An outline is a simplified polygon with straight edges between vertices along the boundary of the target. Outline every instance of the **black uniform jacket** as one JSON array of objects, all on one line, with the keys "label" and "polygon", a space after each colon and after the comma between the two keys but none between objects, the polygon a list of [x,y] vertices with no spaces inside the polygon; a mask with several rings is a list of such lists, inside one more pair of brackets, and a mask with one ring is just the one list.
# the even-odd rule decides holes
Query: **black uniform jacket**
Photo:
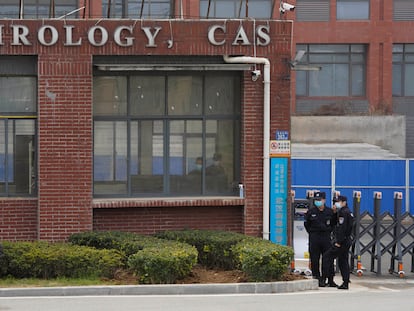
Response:
[{"label": "black uniform jacket", "polygon": [[308,233],[328,233],[332,232],[334,224],[335,219],[334,217],[335,215],[330,207],[325,206],[325,207],[322,211],[315,207],[310,208],[306,213],[305,216],[304,226]]},{"label": "black uniform jacket", "polygon": [[345,206],[338,210],[336,214],[337,218],[335,221],[336,225],[334,230],[335,242],[340,244],[342,243],[351,237],[353,225],[353,218],[354,218],[348,206]]}]

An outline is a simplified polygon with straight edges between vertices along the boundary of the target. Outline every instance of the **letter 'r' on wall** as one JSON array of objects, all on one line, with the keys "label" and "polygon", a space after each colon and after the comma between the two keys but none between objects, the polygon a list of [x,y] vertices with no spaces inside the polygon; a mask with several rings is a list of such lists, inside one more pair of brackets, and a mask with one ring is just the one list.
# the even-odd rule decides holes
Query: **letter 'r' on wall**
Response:
[{"label": "letter 'r' on wall", "polygon": [[29,33],[29,29],[27,26],[19,25],[11,25],[11,26],[13,33],[13,40],[11,44],[12,45],[30,45],[32,44],[28,41],[27,36]]}]

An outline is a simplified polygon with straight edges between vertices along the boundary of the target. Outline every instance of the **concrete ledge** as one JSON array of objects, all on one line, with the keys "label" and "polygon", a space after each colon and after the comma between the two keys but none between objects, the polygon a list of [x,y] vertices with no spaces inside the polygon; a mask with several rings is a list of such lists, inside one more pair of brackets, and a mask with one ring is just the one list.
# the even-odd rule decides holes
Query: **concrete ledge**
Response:
[{"label": "concrete ledge", "polygon": [[85,296],[108,295],[191,295],[214,294],[260,294],[283,293],[318,289],[318,282],[314,279],[307,279],[298,281],[276,282],[251,283],[201,284],[147,285],[130,285],[108,286],[50,287],[26,288],[0,288],[0,297],[53,296]]}]

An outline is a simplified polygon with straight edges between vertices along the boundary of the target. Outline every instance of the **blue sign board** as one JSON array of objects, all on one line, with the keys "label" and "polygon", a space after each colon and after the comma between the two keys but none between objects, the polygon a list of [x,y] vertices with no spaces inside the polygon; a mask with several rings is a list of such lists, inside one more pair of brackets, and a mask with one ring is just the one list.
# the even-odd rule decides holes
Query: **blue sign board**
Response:
[{"label": "blue sign board", "polygon": [[270,213],[270,240],[276,244],[287,245],[287,221],[288,211],[287,204],[288,162],[288,158],[270,158],[270,207],[269,215]]},{"label": "blue sign board", "polygon": [[278,130],[277,132],[276,130],[276,140],[289,140],[289,135],[288,131],[282,131]]}]

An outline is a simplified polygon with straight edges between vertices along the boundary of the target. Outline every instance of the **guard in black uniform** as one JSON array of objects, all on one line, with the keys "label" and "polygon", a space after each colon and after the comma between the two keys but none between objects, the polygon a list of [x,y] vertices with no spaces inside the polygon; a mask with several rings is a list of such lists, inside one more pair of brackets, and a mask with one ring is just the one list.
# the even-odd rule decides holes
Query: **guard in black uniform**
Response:
[{"label": "guard in black uniform", "polygon": [[[331,234],[333,227],[334,214],[331,208],[325,205],[326,199],[326,192],[316,192],[314,195],[314,206],[309,209],[305,215],[304,225],[309,235],[309,249],[312,274],[313,278],[318,279],[321,286],[320,262],[321,257],[331,246]],[[329,281],[333,282],[333,277]],[[332,274],[333,272],[333,264],[332,266]]]},{"label": "guard in black uniform", "polygon": [[349,250],[352,243],[352,237],[351,237],[353,225],[353,216],[347,204],[347,198],[341,195],[335,198],[334,197],[337,218],[335,222],[334,235],[334,239],[333,244],[329,250],[323,254],[322,267],[323,271],[322,278],[323,282],[332,276],[332,272],[331,268],[335,258],[338,258],[338,264],[343,281],[342,285],[338,286],[338,289],[348,289],[350,280],[349,255]]}]

